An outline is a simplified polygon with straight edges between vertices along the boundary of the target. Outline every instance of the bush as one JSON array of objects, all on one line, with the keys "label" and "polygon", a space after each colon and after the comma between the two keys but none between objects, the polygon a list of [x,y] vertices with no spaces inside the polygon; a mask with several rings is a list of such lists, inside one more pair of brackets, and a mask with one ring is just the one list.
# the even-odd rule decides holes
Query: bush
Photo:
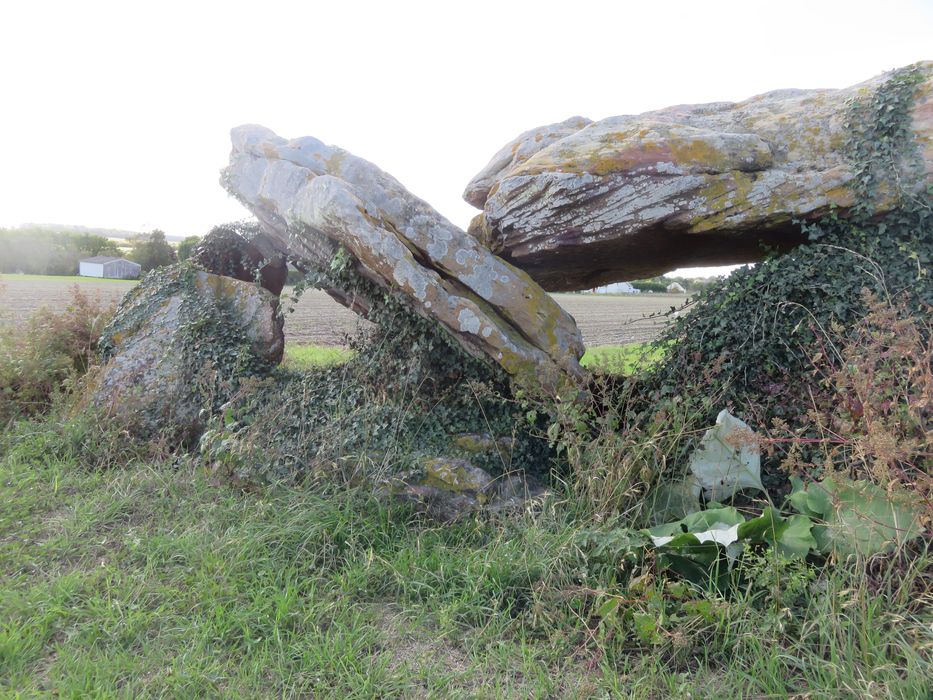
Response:
[{"label": "bush", "polygon": [[93,298],[85,294],[75,284],[71,291],[71,298],[64,310],[59,313],[43,307],[21,326],[13,326],[0,330],[0,424],[5,424],[14,419],[42,412],[51,406],[56,396],[69,392],[75,380],[85,374],[96,358],[100,333],[112,315],[113,308],[104,305],[99,298]]},{"label": "bush", "polygon": [[133,261],[141,265],[142,274],[157,268],[171,265],[177,261],[177,256],[175,251],[166,239],[165,233],[160,230],[156,229],[149,233],[140,236],[133,244],[133,249],[129,257]]}]

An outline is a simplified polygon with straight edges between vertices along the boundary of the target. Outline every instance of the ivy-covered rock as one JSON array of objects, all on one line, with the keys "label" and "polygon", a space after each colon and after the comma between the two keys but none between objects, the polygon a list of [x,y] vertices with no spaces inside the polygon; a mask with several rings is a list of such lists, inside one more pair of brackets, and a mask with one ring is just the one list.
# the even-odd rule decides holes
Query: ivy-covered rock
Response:
[{"label": "ivy-covered rock", "polygon": [[[814,219],[864,203],[863,172],[847,143],[849,133],[874,128],[877,120],[900,124],[903,137],[914,138],[921,147],[917,162],[899,164],[902,177],[915,169],[929,181],[933,176],[933,62],[923,62],[844,89],[776,90],[741,101],[675,106],[642,114],[609,117],[594,123],[579,117],[523,133],[501,149],[467,187],[464,199],[483,210],[469,231],[501,257],[525,271],[547,290],[583,290],[618,281],[650,277],[679,268],[761,261],[771,250],[792,248],[803,240],[794,219]],[[893,84],[909,84],[915,97],[900,121],[894,108],[884,113],[851,110],[852,102],[887,102]],[[889,186],[872,191],[871,204],[880,212],[902,207],[905,194]]]},{"label": "ivy-covered rock", "polygon": [[186,263],[153,271],[125,297],[101,338],[103,366],[89,388],[93,403],[119,418],[140,436],[166,436],[173,440],[190,441],[203,429],[202,410],[218,407],[247,377],[263,375],[280,362],[284,348],[283,323],[276,296],[255,284],[201,271]]},{"label": "ivy-covered rock", "polygon": [[197,246],[192,257],[195,263],[205,271],[247,282],[257,282],[264,288],[276,295],[280,294],[286,282],[288,270],[285,254],[277,250],[274,241],[262,232],[258,224],[254,222],[238,222],[214,227]]},{"label": "ivy-covered rock", "polygon": [[[688,313],[679,316],[662,337],[666,359],[649,373],[641,387],[645,417],[679,400],[698,405],[697,397],[715,397],[715,406],[726,406],[757,431],[767,431],[776,425],[795,432],[795,440],[774,443],[762,465],[762,479],[766,487],[786,486],[786,473],[779,468],[783,460],[810,464],[827,434],[836,435],[837,447],[823,462],[844,463],[844,440],[821,424],[821,416],[832,406],[843,406],[858,427],[841,432],[849,436],[861,433],[861,409],[851,389],[834,385],[833,377],[858,363],[858,350],[850,343],[866,331],[865,321],[875,301],[892,312],[888,325],[871,331],[877,339],[905,322],[917,327],[921,346],[929,342],[929,320],[933,303],[933,191],[929,176],[930,140],[916,138],[917,114],[931,116],[928,64],[893,72],[884,83],[851,99],[843,116],[848,126],[838,145],[854,175],[851,206],[831,212],[817,221],[795,221],[806,242],[785,255],[773,255],[755,267],[740,269],[704,292]],[[915,406],[907,383],[890,390],[888,411],[909,415]],[[707,428],[715,415],[699,408],[692,415],[691,429]],[[879,387],[904,373],[900,367],[888,368],[871,378]],[[880,359],[897,357],[893,344],[876,348]]]}]

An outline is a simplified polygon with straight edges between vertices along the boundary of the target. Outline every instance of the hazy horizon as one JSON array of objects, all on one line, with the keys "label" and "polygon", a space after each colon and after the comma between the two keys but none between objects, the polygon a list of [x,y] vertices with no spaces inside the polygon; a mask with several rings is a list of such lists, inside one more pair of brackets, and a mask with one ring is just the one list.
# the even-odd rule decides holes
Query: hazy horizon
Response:
[{"label": "hazy horizon", "polygon": [[37,221],[132,231],[160,229],[173,236],[202,235],[215,224],[249,216],[246,210],[226,194],[217,181],[229,154],[229,129],[244,123],[260,123],[289,138],[310,134],[376,163],[462,228],[477,211],[459,198],[464,186],[500,147],[524,130],[579,114],[595,119],[687,103],[740,100],[778,88],[847,87],[890,69],[932,57],[933,3],[902,0],[883,5],[871,2],[788,3],[750,8],[749,3],[669,3],[641,7],[626,3],[590,3],[576,10],[557,3],[353,3],[321,7],[235,2],[140,5],[112,2],[9,4],[1,10],[4,111],[0,109],[0,126],[7,138],[1,175],[0,227]]}]

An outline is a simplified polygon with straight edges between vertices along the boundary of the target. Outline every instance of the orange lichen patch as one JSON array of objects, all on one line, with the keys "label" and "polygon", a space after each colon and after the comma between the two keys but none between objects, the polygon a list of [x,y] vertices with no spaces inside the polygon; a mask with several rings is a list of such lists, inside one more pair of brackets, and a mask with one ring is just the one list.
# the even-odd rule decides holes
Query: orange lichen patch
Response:
[{"label": "orange lichen patch", "polygon": [[534,175],[546,172],[563,172],[599,175],[630,172],[669,174],[680,172],[725,172],[731,170],[758,170],[768,167],[771,161],[770,151],[766,143],[751,135],[724,135],[676,124],[657,123],[602,133],[583,132],[580,138],[570,137],[539,152],[514,170],[511,175]]},{"label": "orange lichen patch", "polygon": [[336,152],[325,161],[325,172],[332,174],[339,173],[342,169],[346,157],[346,153],[338,151]]}]

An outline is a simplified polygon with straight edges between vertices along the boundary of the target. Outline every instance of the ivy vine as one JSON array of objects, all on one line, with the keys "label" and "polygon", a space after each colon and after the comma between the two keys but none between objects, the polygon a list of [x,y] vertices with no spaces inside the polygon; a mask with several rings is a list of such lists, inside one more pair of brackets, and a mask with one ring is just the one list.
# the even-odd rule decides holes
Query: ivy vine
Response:
[{"label": "ivy vine", "polygon": [[[812,408],[813,357],[827,353],[834,339],[844,338],[866,311],[863,289],[882,299],[897,299],[909,313],[928,314],[933,301],[933,191],[923,176],[922,161],[910,130],[910,116],[917,85],[927,79],[929,67],[911,66],[893,73],[877,90],[849,101],[844,152],[854,175],[851,184],[856,194],[856,205],[846,211],[836,210],[817,220],[796,222],[808,242],[782,256],[770,258],[752,268],[740,269],[704,292],[690,312],[675,321],[662,339],[670,348],[666,361],[645,378],[637,407],[647,418],[672,399],[691,401],[701,395],[717,395],[732,412],[760,428],[767,428],[773,419],[800,419]],[[765,483],[773,485],[784,478],[777,472],[780,454],[766,466]],[[712,423],[713,415],[703,413],[696,429]],[[887,211],[879,214],[882,199]]]}]

